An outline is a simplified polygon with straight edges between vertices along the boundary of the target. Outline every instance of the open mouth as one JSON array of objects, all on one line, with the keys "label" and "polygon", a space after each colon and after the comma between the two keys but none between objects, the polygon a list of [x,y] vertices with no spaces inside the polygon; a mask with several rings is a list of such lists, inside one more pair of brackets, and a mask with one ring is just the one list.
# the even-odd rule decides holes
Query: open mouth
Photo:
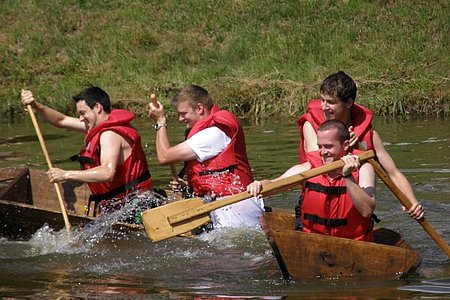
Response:
[{"label": "open mouth", "polygon": [[323,156],[322,158],[322,162],[325,164],[332,162],[333,162],[333,158],[330,156]]},{"label": "open mouth", "polygon": [[326,111],[328,112],[324,112],[324,114],[326,118],[326,119],[330,119],[334,117],[333,112]]}]

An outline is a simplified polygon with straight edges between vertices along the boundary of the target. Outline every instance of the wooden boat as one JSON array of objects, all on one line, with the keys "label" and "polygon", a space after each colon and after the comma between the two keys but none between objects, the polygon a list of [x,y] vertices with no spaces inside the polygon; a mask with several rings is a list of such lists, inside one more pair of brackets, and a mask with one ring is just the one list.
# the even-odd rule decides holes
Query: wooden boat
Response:
[{"label": "wooden boat", "polygon": [[[49,182],[45,172],[24,167],[13,167],[9,168],[0,168],[0,237],[7,238],[11,240],[28,240],[38,229],[47,223],[53,230],[61,230],[65,226],[58,199],[53,184]],[[80,226],[92,221],[94,218],[86,215],[86,211],[90,192],[89,187],[85,184],[73,182],[64,182],[60,187],[67,209],[69,221],[72,226]],[[115,229],[124,230],[139,230],[144,232],[143,226],[124,223],[119,223],[114,225]]]},{"label": "wooden boat", "polygon": [[[272,211],[264,214],[261,223],[271,245],[283,275],[287,279],[300,279],[354,277],[360,278],[377,277],[399,278],[413,272],[420,264],[421,258],[401,237],[398,233],[385,229],[379,229],[375,231],[376,243],[370,243],[313,234],[308,234],[294,230],[294,215],[285,211]],[[64,228],[64,222],[54,187],[48,180],[45,172],[24,167],[0,168],[0,237],[16,240],[26,240],[46,223],[56,231]],[[74,226],[83,225],[95,219],[85,213],[90,191],[86,184],[67,182],[60,186],[66,206],[70,223]],[[144,232],[143,226],[124,223],[118,223],[114,229],[125,230],[138,230]]]},{"label": "wooden boat", "polygon": [[288,212],[278,210],[264,213],[261,223],[271,245],[276,259],[284,278],[288,280],[298,280],[320,278],[355,278],[362,279],[377,278],[390,279],[404,277],[414,271],[421,264],[421,258],[399,234],[390,230],[381,228],[374,231],[375,243],[364,242],[341,238],[301,232],[294,230],[295,215]]}]

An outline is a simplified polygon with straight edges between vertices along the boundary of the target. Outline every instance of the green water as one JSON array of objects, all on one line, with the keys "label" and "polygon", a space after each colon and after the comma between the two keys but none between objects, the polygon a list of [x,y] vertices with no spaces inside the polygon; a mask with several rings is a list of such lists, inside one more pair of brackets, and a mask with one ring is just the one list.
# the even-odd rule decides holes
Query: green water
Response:
[{"label": "green water", "polygon": [[[235,230],[228,232],[216,232],[201,239],[174,239],[159,243],[152,243],[143,235],[87,237],[84,243],[68,246],[64,242],[64,232],[54,233],[45,228],[39,231],[32,240],[24,242],[0,240],[0,298],[71,299],[190,299],[199,298],[218,299],[225,295],[241,298],[262,299],[365,299],[369,296],[373,299],[417,299],[424,295],[416,292],[400,291],[398,287],[410,284],[420,284],[422,280],[450,277],[449,260],[416,222],[407,217],[389,191],[380,182],[377,186],[377,215],[383,220],[380,225],[400,232],[424,258],[418,273],[405,281],[338,282],[329,281],[287,283],[283,281],[264,234],[253,230]],[[450,242],[449,212],[450,208],[450,140],[448,119],[415,120],[398,123],[377,118],[374,123],[394,160],[411,182],[418,198],[425,206],[427,219],[446,241]],[[260,125],[245,125],[249,158],[257,179],[277,176],[297,161],[298,149],[298,135],[294,120],[268,120]],[[22,164],[46,170],[45,160],[31,124],[28,120],[12,125],[1,124],[0,153],[0,168]],[[50,127],[41,123],[41,128],[53,165],[64,168],[78,168],[68,158],[79,150],[83,141],[82,135]],[[158,187],[166,187],[171,178],[170,169],[156,164],[154,143],[155,133],[148,119],[138,119],[137,126],[140,131],[152,174]],[[267,206],[293,209],[298,193],[294,190],[265,199]],[[183,128],[169,120],[169,135],[172,143],[183,141]]]}]

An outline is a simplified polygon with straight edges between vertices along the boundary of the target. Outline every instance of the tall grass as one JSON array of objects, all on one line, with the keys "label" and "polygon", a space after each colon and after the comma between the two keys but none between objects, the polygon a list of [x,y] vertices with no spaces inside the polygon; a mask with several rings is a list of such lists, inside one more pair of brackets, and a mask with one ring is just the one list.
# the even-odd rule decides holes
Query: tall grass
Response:
[{"label": "tall grass", "polygon": [[0,2],[0,50],[1,56],[0,115],[15,118],[21,109],[19,98],[21,87],[29,88],[44,102],[67,113],[74,111],[68,98],[90,83],[103,87],[111,96],[117,106],[129,107],[143,114],[148,94],[157,90],[162,100],[167,100],[183,85],[194,83],[207,87],[221,106],[232,110],[242,117],[297,116],[302,113],[308,100],[318,96],[318,87],[322,79],[332,72],[343,69],[356,80],[359,86],[359,102],[369,106],[379,114],[392,115],[423,114],[431,116],[450,114],[449,94],[450,46],[450,2],[445,0],[430,1],[390,0],[368,1],[353,0],[331,1],[260,1],[254,0],[204,1],[162,1],[100,0],[96,1],[70,0],[5,0]]}]

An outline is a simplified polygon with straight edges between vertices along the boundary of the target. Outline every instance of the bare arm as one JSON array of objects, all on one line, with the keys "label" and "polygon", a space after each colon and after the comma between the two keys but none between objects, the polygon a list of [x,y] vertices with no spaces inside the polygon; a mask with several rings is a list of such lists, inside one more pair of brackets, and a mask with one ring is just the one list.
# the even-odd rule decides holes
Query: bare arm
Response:
[{"label": "bare arm", "polygon": [[256,180],[248,185],[247,190],[251,195],[255,196],[255,197],[259,195],[262,190],[263,186],[268,184],[288,177],[294,175],[307,171],[311,169],[311,166],[309,162],[305,162],[307,163],[299,164],[295,165],[289,169],[284,173],[280,176],[274,179],[266,179],[259,181]]},{"label": "bare arm", "polygon": [[[170,145],[167,132],[167,127],[161,127],[156,134],[156,148],[158,160],[161,165],[169,165],[178,162],[193,160],[198,158],[195,152],[188,146],[186,142],[181,143],[172,147]],[[152,119],[158,123],[162,124],[166,124],[166,119],[164,107],[162,105],[158,100],[156,104],[149,103],[149,115]]]},{"label": "bare arm", "polygon": [[21,97],[22,102],[25,106],[27,105],[31,105],[45,121],[56,127],[82,132],[87,132],[85,125],[77,118],[70,117],[65,115],[42,104],[36,101],[31,91],[27,90],[22,90]]},{"label": "bare arm", "polygon": [[[372,215],[375,209],[375,173],[373,168],[370,164],[366,163],[360,167],[359,174],[359,181],[357,184],[352,176],[344,178],[347,190],[350,194],[353,204],[363,217],[368,218]],[[342,172],[343,175],[351,174],[351,172],[359,166],[359,159],[353,155],[347,155],[341,158],[345,163]]]},{"label": "bare arm", "polygon": [[386,150],[378,134],[374,129],[373,134],[373,139],[374,149],[376,152],[379,161],[381,165],[388,175],[397,186],[408,198],[411,202],[412,206],[408,212],[410,216],[416,219],[420,219],[424,213],[424,209],[422,205],[418,202],[416,198],[410,183],[404,175],[397,167],[389,154]]},{"label": "bare arm", "polygon": [[305,153],[318,150],[317,141],[317,134],[312,126],[310,122],[306,121],[303,126],[303,138],[304,142],[303,146],[305,151]]},{"label": "bare arm", "polygon": [[56,182],[70,180],[84,182],[109,182],[113,181],[117,166],[125,160],[131,154],[131,147],[120,135],[112,131],[106,131],[101,135],[100,142],[101,151],[100,166],[85,170],[67,170],[67,171],[56,168],[49,170],[49,178],[51,182]]},{"label": "bare arm", "polygon": [[166,127],[162,127],[157,131],[156,138],[156,147],[158,160],[161,165],[169,165],[178,162],[193,160],[199,158],[189,145],[185,141],[172,147],[170,145],[168,138],[167,131]]}]

